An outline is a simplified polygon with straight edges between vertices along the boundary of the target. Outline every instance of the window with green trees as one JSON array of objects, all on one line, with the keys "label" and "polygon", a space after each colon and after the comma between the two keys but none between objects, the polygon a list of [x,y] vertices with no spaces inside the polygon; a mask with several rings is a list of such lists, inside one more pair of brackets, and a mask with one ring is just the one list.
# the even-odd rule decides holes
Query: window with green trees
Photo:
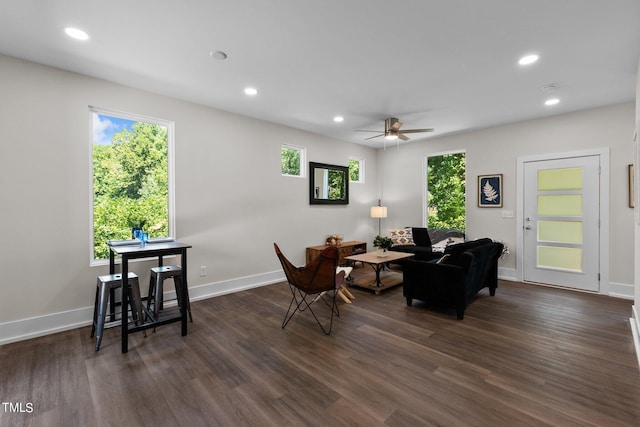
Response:
[{"label": "window with green trees", "polygon": [[132,239],[132,228],[140,228],[149,233],[149,238],[171,236],[173,232],[170,204],[170,152],[172,129],[171,123],[153,119],[143,119],[119,113],[114,113],[92,108],[93,130],[93,241],[92,260],[100,260],[108,258],[107,241]]},{"label": "window with green trees", "polygon": [[352,182],[357,182],[361,183],[364,182],[364,159],[359,158],[355,157],[349,157],[349,180]]},{"label": "window with green trees", "polygon": [[465,179],[466,161],[464,152],[432,156],[427,157],[427,225],[431,228],[443,228],[454,229],[465,232],[465,193],[466,187]]},{"label": "window with green trees", "polygon": [[282,145],[281,150],[281,161],[282,165],[281,172],[283,176],[293,176],[304,177],[305,148],[291,145]]}]

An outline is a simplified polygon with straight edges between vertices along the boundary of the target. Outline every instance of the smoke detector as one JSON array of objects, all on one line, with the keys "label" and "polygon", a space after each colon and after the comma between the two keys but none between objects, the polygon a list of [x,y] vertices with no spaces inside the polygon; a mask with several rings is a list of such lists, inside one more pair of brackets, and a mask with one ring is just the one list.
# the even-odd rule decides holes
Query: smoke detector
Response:
[{"label": "smoke detector", "polygon": [[548,84],[542,87],[541,88],[542,92],[548,94],[556,92],[558,88],[558,86],[559,85],[551,83],[553,84]]}]

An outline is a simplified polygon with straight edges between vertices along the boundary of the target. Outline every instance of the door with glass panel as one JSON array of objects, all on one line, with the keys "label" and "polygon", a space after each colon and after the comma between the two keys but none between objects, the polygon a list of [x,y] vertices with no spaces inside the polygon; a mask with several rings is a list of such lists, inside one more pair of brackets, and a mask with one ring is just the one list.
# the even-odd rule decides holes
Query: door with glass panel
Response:
[{"label": "door with glass panel", "polygon": [[523,225],[524,247],[524,280],[534,282],[598,292],[599,286],[599,156],[586,156],[571,158],[528,162],[524,163],[525,184]]}]

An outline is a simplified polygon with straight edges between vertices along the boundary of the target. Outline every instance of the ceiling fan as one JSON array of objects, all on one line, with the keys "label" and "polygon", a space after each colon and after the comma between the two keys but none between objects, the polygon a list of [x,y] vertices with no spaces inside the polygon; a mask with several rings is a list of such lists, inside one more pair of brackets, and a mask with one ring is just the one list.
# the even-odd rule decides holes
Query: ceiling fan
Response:
[{"label": "ceiling fan", "polygon": [[[414,133],[431,132],[435,130],[433,128],[400,130],[403,123],[396,118],[387,118],[385,121],[385,128],[384,133],[367,138],[364,140],[368,140],[382,136],[384,136],[386,140],[395,140],[399,139],[405,141],[411,139],[403,134]],[[381,132],[383,131],[362,130],[358,130],[364,132]]]}]

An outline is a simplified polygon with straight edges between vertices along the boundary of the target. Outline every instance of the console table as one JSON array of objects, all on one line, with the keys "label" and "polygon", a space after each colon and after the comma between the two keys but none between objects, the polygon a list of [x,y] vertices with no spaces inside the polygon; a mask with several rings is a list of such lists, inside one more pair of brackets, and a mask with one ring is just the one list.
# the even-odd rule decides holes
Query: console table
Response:
[{"label": "console table", "polygon": [[[339,256],[338,265],[344,265],[347,261],[344,259],[349,256],[361,254],[367,252],[367,244],[363,241],[348,241],[340,243],[342,244],[337,246],[339,252]],[[330,246],[326,245],[319,245],[319,246],[306,247],[306,263],[308,264],[312,259],[316,257],[325,249]]]}]

